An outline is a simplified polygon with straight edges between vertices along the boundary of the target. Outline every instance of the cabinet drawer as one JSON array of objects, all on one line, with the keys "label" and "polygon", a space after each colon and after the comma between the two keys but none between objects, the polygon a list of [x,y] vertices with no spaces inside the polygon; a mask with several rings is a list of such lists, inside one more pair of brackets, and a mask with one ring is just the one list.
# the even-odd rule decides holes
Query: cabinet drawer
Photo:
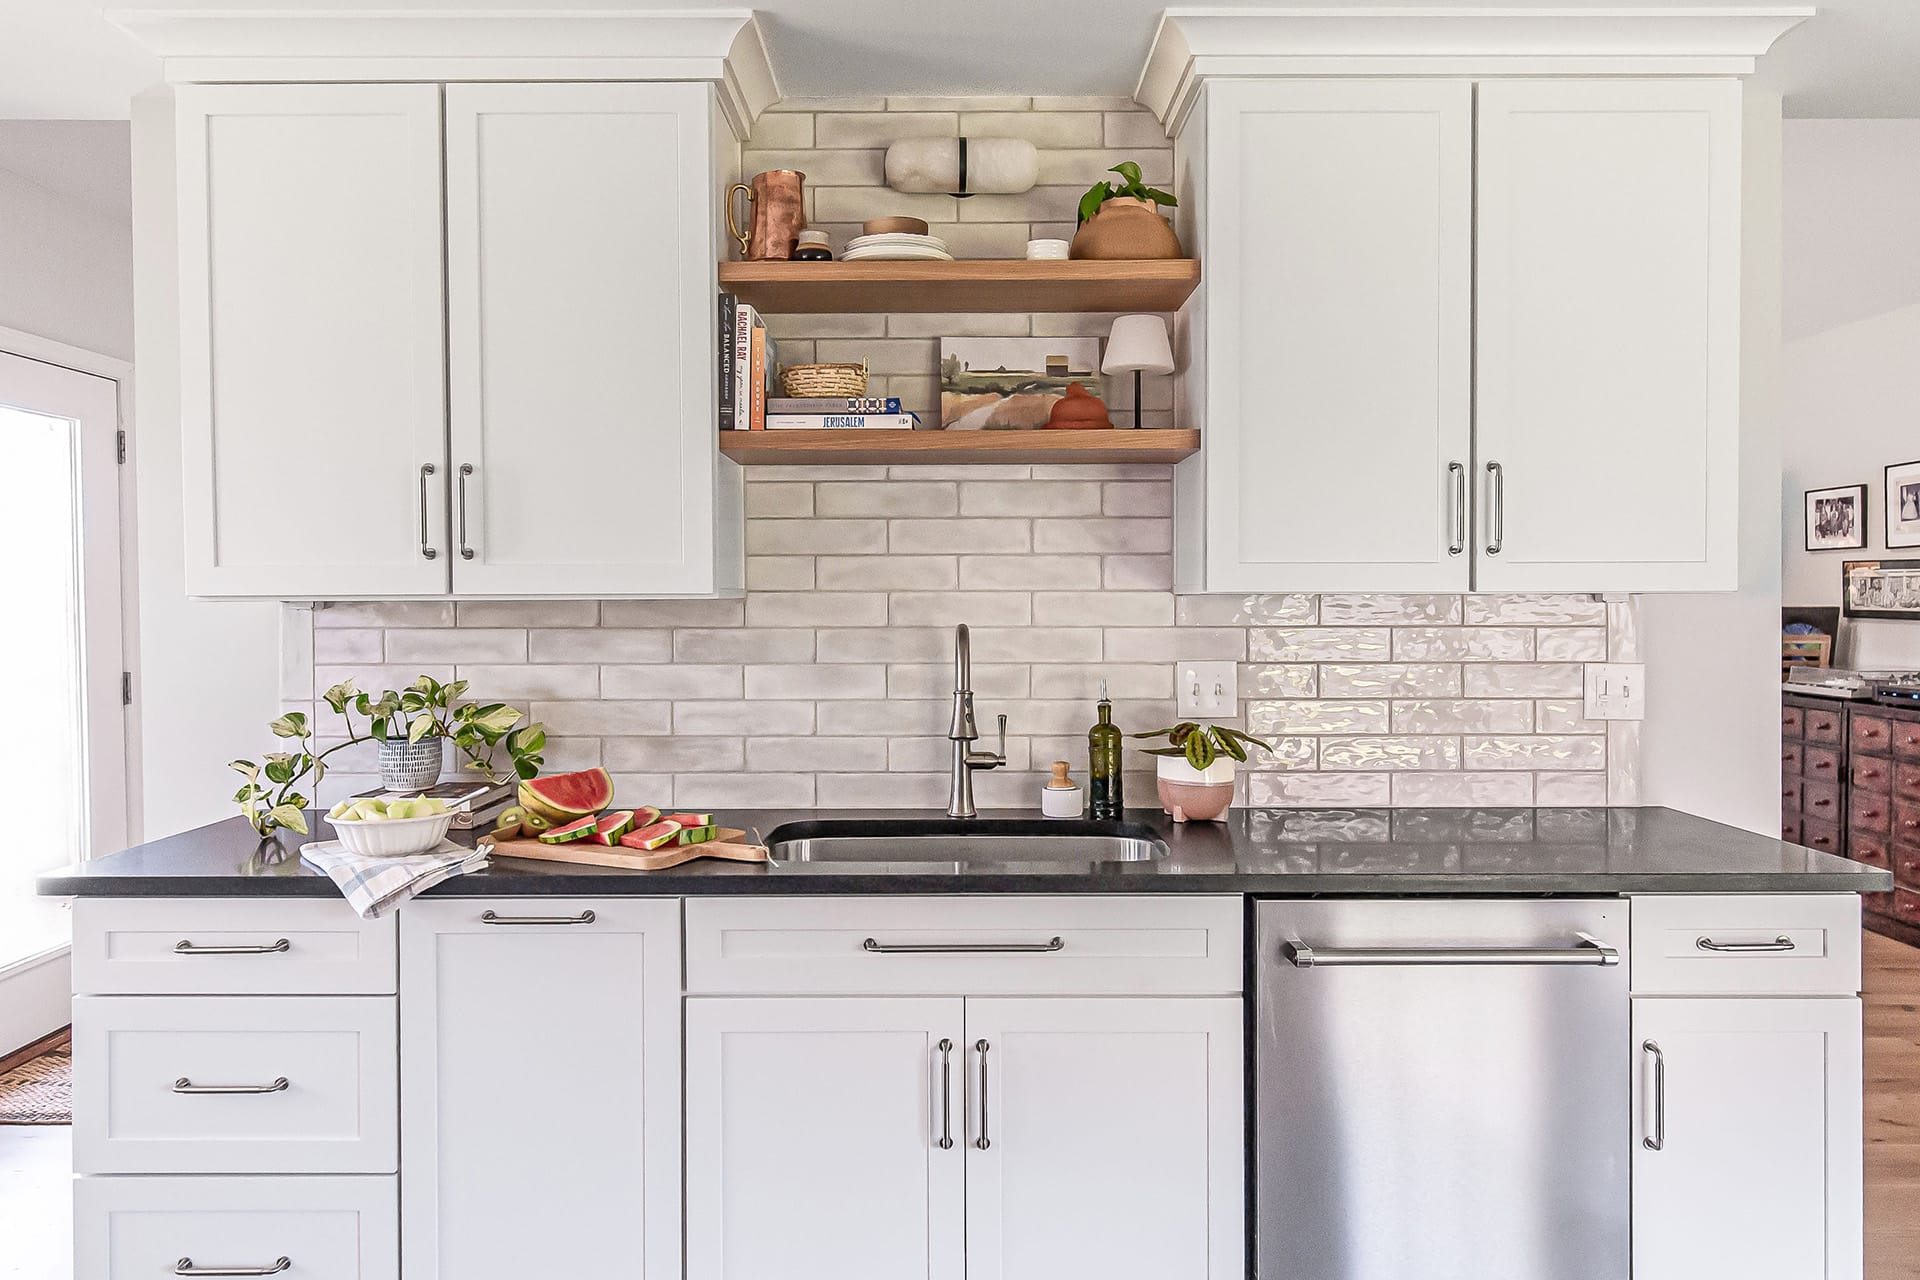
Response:
[{"label": "cabinet drawer", "polygon": [[1890,728],[1894,753],[1902,759],[1913,760],[1920,760],[1920,722],[1902,720],[1891,722]]},{"label": "cabinet drawer", "polygon": [[1635,994],[1856,994],[1860,986],[1859,899],[1855,895],[1734,896],[1671,895],[1634,897],[1631,905],[1632,987]]},{"label": "cabinet drawer", "polygon": [[395,1001],[376,997],[149,997],[85,996],[74,1000],[74,1168],[79,1173],[393,1173],[397,1168],[397,1034]]},{"label": "cabinet drawer", "polygon": [[398,1280],[396,1179],[389,1177],[299,1177],[293,1178],[149,1177],[77,1179],[74,1192],[74,1275],[89,1280],[151,1280],[200,1270],[230,1275],[271,1274],[283,1257],[288,1280]]},{"label": "cabinet drawer", "polygon": [[1799,842],[1805,846],[1819,851],[1838,854],[1842,846],[1840,825],[1806,816],[1803,820]]},{"label": "cabinet drawer", "polygon": [[364,921],[341,900],[165,899],[82,899],[75,901],[72,962],[76,994],[284,995],[299,994],[395,994],[397,972],[395,919]]},{"label": "cabinet drawer", "polygon": [[1837,782],[1818,782],[1810,778],[1803,780],[1801,792],[1801,809],[1806,816],[1824,821],[1839,822],[1842,813],[1840,788]]},{"label": "cabinet drawer", "polygon": [[1233,994],[1243,990],[1242,915],[1240,899],[1213,897],[1087,897],[817,898],[689,899],[686,904],[687,990],[705,994]]},{"label": "cabinet drawer", "polygon": [[1807,710],[1804,720],[1804,738],[1810,743],[1837,745],[1843,740],[1843,716],[1840,711],[1829,709]]},{"label": "cabinet drawer", "polygon": [[1893,725],[1891,721],[1883,717],[1855,712],[1851,718],[1850,743],[1852,752],[1881,755],[1889,754]]},{"label": "cabinet drawer", "polygon": [[[1901,762],[1893,767],[1892,788],[1893,794],[1900,800],[1915,802],[1920,802],[1920,765]],[[1883,771],[1886,767],[1886,762],[1879,762]]]},{"label": "cabinet drawer", "polygon": [[1862,833],[1849,833],[1845,855],[1857,862],[1889,870],[1893,867],[1893,859],[1885,836]]},{"label": "cabinet drawer", "polygon": [[1892,815],[1891,832],[1894,840],[1920,841],[1920,803],[1907,802],[1896,799],[1892,805]]},{"label": "cabinet drawer", "polygon": [[1850,831],[1884,835],[1889,831],[1892,805],[1889,795],[1870,792],[1856,792],[1851,797],[1848,806],[1848,827]]},{"label": "cabinet drawer", "polygon": [[1900,883],[1905,886],[1920,889],[1920,844],[1895,844],[1892,849],[1889,860],[1875,864],[1891,869]]},{"label": "cabinet drawer", "polygon": [[1799,775],[1802,771],[1805,748],[1803,744],[1797,741],[1783,743],[1781,757],[1783,774]]},{"label": "cabinet drawer", "polygon": [[1804,711],[1801,707],[1787,706],[1782,708],[1781,719],[1782,738],[1796,739],[1802,736],[1804,721]]},{"label": "cabinet drawer", "polygon": [[1802,774],[1811,781],[1838,782],[1843,776],[1841,765],[1842,757],[1840,749],[1808,746],[1803,755]]},{"label": "cabinet drawer", "polygon": [[1920,891],[1896,887],[1892,894],[1891,915],[1902,923],[1920,925]]},{"label": "cabinet drawer", "polygon": [[1783,814],[1781,830],[1781,838],[1789,842],[1798,843],[1802,842],[1802,823],[1800,814],[1795,810]]},{"label": "cabinet drawer", "polygon": [[1802,810],[1803,792],[1803,780],[1797,775],[1789,775],[1782,778],[1782,811],[1796,813]]},{"label": "cabinet drawer", "polygon": [[1884,795],[1890,791],[1893,779],[1893,766],[1888,759],[1880,757],[1861,756],[1854,758],[1850,773],[1850,782],[1856,792],[1871,792]]}]

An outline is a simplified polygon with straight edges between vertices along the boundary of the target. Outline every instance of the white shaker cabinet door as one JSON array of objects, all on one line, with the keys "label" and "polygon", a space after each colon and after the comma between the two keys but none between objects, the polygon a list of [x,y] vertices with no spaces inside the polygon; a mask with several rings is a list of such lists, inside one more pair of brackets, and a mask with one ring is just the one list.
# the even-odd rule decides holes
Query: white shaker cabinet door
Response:
[{"label": "white shaker cabinet door", "polygon": [[1245,1248],[1242,1004],[1238,998],[986,999],[967,1000],[967,1273],[970,1280],[1050,1280],[1064,1276],[1098,1276],[1106,1280],[1230,1280],[1244,1273]]},{"label": "white shaker cabinet door", "polygon": [[438,85],[189,85],[176,89],[182,443],[186,590],[192,595],[309,598],[432,595],[447,590],[440,98]]},{"label": "white shaker cabinet door", "polygon": [[1465,81],[1219,82],[1207,88],[1205,495],[1204,591],[1460,591],[1468,586],[1472,196],[1472,86]]},{"label": "white shaker cabinet door", "polygon": [[1801,1280],[1858,1280],[1862,1272],[1862,1014],[1857,998],[1644,998],[1633,1001],[1637,1131],[1633,1138],[1633,1274],[1636,1280],[1694,1280],[1708,1276],[1791,1276]]},{"label": "white shaker cabinet door", "polygon": [[1498,591],[1689,591],[1731,589],[1737,582],[1741,191],[1740,84],[1729,80],[1512,80],[1478,87],[1476,392],[1477,588]]},{"label": "white shaker cabinet door", "polygon": [[678,1280],[681,1274],[679,903],[675,899],[496,899],[415,900],[401,911],[401,1179],[403,1270],[410,1280],[526,1280],[530,1277],[594,1276],[612,1280]]},{"label": "white shaker cabinet door", "polygon": [[454,591],[461,595],[672,595],[714,592],[719,475],[714,387],[715,271],[709,87],[666,83],[451,84],[446,88],[448,280]]},{"label": "white shaker cabinet door", "polygon": [[693,998],[686,1001],[687,1280],[960,1280],[970,1272],[964,1255],[963,1002],[960,998]]}]

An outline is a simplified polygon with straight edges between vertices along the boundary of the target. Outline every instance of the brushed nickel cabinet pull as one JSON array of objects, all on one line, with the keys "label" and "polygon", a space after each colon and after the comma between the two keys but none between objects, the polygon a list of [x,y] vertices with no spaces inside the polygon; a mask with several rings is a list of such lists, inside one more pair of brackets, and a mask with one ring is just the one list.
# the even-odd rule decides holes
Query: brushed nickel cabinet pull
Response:
[{"label": "brushed nickel cabinet pull", "polygon": [[595,923],[596,915],[592,909],[582,911],[578,916],[501,916],[490,910],[483,911],[480,917],[481,922],[488,925],[513,926],[589,925]]},{"label": "brushed nickel cabinet pull", "polygon": [[1707,936],[1697,937],[1695,945],[1698,950],[1710,952],[1733,953],[1778,953],[1795,951],[1796,945],[1788,935],[1779,935],[1771,942],[1738,942],[1720,943]]},{"label": "brushed nickel cabinet pull", "polygon": [[970,944],[964,943],[936,944],[884,944],[871,937],[863,939],[862,950],[874,954],[929,954],[952,953],[977,954],[1008,953],[1049,953],[1062,951],[1065,945],[1062,937],[1056,936],[1044,943],[992,943]]},{"label": "brushed nickel cabinet pull", "polygon": [[950,1150],[954,1145],[951,1133],[951,1064],[950,1057],[953,1044],[949,1038],[942,1038],[937,1046],[940,1053],[941,1135],[937,1144],[941,1150]]},{"label": "brushed nickel cabinet pull", "polygon": [[1504,468],[1498,461],[1490,461],[1485,464],[1485,469],[1492,482],[1492,494],[1490,518],[1492,529],[1491,537],[1485,548],[1486,555],[1500,555],[1504,542]]},{"label": "brushed nickel cabinet pull", "polygon": [[462,559],[472,561],[475,557],[475,550],[469,545],[467,515],[467,480],[475,472],[471,463],[462,463],[458,469],[458,527],[459,551]]},{"label": "brushed nickel cabinet pull", "polygon": [[254,1277],[275,1275],[287,1271],[291,1265],[290,1257],[282,1255],[272,1264],[261,1267],[218,1267],[196,1266],[190,1257],[182,1257],[174,1265],[173,1274],[177,1276],[222,1277]]},{"label": "brushed nickel cabinet pull", "polygon": [[172,1092],[184,1095],[260,1095],[287,1091],[291,1082],[282,1075],[266,1085],[197,1085],[192,1083],[188,1077],[177,1078],[172,1087]]},{"label": "brushed nickel cabinet pull", "polygon": [[1653,1135],[1643,1137],[1643,1146],[1650,1151],[1662,1151],[1664,1147],[1665,1113],[1665,1064],[1664,1055],[1659,1045],[1651,1040],[1645,1040],[1641,1046],[1642,1052],[1652,1058],[1654,1065]]},{"label": "brushed nickel cabinet pull", "polygon": [[1450,536],[1448,550],[1449,556],[1457,556],[1464,553],[1467,541],[1467,510],[1466,469],[1463,463],[1451,460],[1448,465],[1449,480],[1452,493],[1452,503],[1450,517]]},{"label": "brushed nickel cabinet pull", "polygon": [[430,545],[429,512],[429,479],[437,472],[433,463],[425,463],[420,466],[419,485],[419,530],[420,550],[424,559],[431,560],[437,558],[437,550]]},{"label": "brushed nickel cabinet pull", "polygon": [[975,1048],[980,1058],[980,1114],[979,1133],[974,1145],[983,1152],[991,1147],[989,1135],[989,1083],[988,1062],[989,1042],[983,1038],[976,1041]]},{"label": "brushed nickel cabinet pull", "polygon": [[183,955],[233,955],[285,953],[290,950],[290,941],[286,938],[281,938],[270,944],[236,945],[201,945],[185,939],[178,941],[174,948],[175,953]]}]

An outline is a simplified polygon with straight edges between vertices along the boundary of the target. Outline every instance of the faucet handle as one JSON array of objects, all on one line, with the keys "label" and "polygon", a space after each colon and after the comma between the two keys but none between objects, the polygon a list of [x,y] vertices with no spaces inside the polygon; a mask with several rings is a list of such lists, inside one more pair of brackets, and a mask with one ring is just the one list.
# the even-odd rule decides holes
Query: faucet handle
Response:
[{"label": "faucet handle", "polygon": [[1008,720],[1008,716],[1003,713],[998,715],[998,755],[1001,764],[1005,764],[1007,756],[1007,749],[1006,740]]}]

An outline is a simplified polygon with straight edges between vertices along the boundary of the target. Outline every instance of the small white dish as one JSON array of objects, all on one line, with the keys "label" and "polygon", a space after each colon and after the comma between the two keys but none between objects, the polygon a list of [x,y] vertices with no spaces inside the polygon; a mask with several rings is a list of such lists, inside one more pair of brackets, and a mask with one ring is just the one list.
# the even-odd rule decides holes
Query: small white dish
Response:
[{"label": "small white dish", "polygon": [[936,236],[907,233],[883,233],[856,237],[848,241],[847,248],[896,247],[930,248],[946,251],[948,247],[945,241]]},{"label": "small white dish", "polygon": [[841,254],[841,261],[882,260],[910,261],[919,260],[952,261],[953,255],[943,249],[898,246],[874,246],[858,248],[850,248]]},{"label": "small white dish", "polygon": [[375,820],[326,819],[338,835],[340,842],[351,854],[375,857],[400,857],[432,851],[444,840],[454,817],[452,812],[415,818]]},{"label": "small white dish", "polygon": [[1026,259],[1031,260],[1068,260],[1070,244],[1067,240],[1052,238],[1029,239],[1026,249]]}]

